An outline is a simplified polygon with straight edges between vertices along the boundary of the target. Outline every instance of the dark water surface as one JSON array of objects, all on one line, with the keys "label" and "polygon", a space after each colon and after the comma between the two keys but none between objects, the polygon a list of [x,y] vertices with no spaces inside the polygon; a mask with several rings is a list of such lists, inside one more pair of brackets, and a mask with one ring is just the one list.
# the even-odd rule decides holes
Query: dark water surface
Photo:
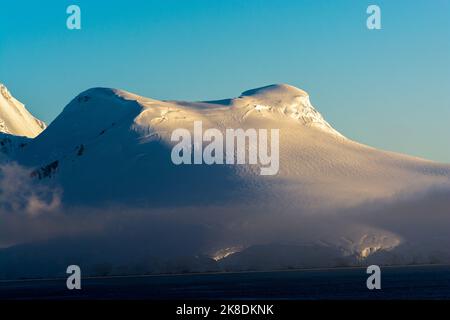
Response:
[{"label": "dark water surface", "polygon": [[409,267],[382,267],[382,289],[373,291],[367,290],[366,281],[368,276],[364,268],[265,272],[248,272],[238,273],[204,274],[94,278],[82,279],[82,290],[76,291],[66,290],[66,279],[0,282],[0,299],[155,299],[297,299],[301,300],[318,299],[450,299],[450,266],[413,266]]}]

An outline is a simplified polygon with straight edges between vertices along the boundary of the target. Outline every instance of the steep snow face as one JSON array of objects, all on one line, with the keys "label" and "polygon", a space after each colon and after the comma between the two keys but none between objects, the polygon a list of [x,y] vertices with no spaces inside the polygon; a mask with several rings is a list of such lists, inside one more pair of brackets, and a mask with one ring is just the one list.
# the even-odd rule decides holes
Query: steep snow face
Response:
[{"label": "steep snow face", "polygon": [[344,137],[333,128],[311,104],[309,96],[305,91],[289,85],[283,84],[279,85],[272,85],[261,88],[250,90],[243,93],[240,98],[244,104],[253,106],[256,111],[263,112],[262,110],[280,113],[297,120],[304,125],[314,127],[342,138]]},{"label": "steep snow face", "polygon": [[2,84],[0,84],[0,132],[18,136],[23,136],[33,138],[40,134],[46,127],[45,123],[35,118],[26,110],[25,106],[13,97],[6,87]]},{"label": "steep snow face", "polygon": [[89,145],[98,143],[103,144],[108,144],[108,139],[103,138],[108,137],[110,132],[116,132],[117,127],[125,126],[125,131],[120,133],[123,136],[116,141],[109,141],[109,143],[115,143],[119,144],[127,135],[134,118],[139,114],[142,108],[135,100],[128,100],[120,96],[121,91],[104,88],[92,88],[80,94],[72,100],[42,134],[37,137],[27,148],[25,158],[27,163],[37,164],[46,162],[52,160],[60,160],[70,154],[82,145]]}]

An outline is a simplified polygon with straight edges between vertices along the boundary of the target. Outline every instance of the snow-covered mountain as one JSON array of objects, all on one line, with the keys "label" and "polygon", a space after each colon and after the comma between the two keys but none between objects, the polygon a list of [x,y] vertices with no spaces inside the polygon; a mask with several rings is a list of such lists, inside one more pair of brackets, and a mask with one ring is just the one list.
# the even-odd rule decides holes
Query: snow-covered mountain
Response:
[{"label": "snow-covered mountain", "polygon": [[[383,263],[424,263],[450,261],[448,228],[450,224],[450,165],[379,150],[352,141],[335,130],[312,105],[306,92],[288,85],[273,85],[244,92],[239,98],[205,102],[163,101],[146,98],[120,90],[101,88],[87,90],[75,98],[42,134],[29,142],[15,157],[21,169],[9,168],[16,175],[30,177],[31,190],[39,190],[30,201],[25,194],[12,202],[0,198],[1,207],[14,208],[20,218],[9,218],[3,225],[9,231],[3,235],[0,226],[0,246],[9,247],[0,252],[0,263],[5,263],[3,278],[18,272],[11,262],[19,256],[29,263],[44,259],[41,253],[45,252],[46,272],[58,272],[62,249],[67,260],[80,259],[95,274],[94,265],[105,264],[117,274],[119,265],[128,265],[126,272],[138,272],[132,266],[142,266],[141,272],[156,272],[252,269],[349,265],[372,261]],[[258,165],[174,165],[171,160],[171,133],[182,127],[193,134],[194,121],[202,121],[203,129],[215,128],[224,133],[228,128],[280,129],[279,172],[274,176],[260,176]],[[54,260],[53,268],[47,264]]]},{"label": "snow-covered mountain", "polygon": [[19,136],[34,138],[44,130],[46,126],[44,122],[33,117],[28,111],[25,106],[13,97],[5,86],[0,83],[0,133],[4,133]]},{"label": "snow-covered mountain", "polygon": [[[267,199],[267,194],[298,201],[303,199],[313,207],[317,204],[334,206],[338,204],[350,206],[369,200],[389,197],[398,193],[425,189],[437,184],[449,183],[450,166],[389,152],[380,151],[349,140],[332,128],[312,106],[306,93],[299,89],[286,85],[275,85],[249,91],[234,99],[211,102],[201,102],[159,101],[138,96],[124,91],[100,88],[88,90],[74,99],[48,128],[25,149],[21,158],[23,164],[32,167],[44,167],[57,161],[58,165],[56,179],[62,183],[68,201],[79,203],[108,201],[142,198],[150,203],[173,204],[175,191],[180,192],[179,198],[186,194],[186,201],[196,204],[195,197],[204,198],[204,192],[211,193],[208,202],[216,199],[221,202],[224,197],[231,196],[239,198],[245,190],[245,198],[252,196]],[[170,138],[173,131],[178,128],[184,128],[192,132],[194,121],[202,121],[204,129],[217,128],[223,131],[228,128],[280,129],[280,171],[276,177],[261,177],[256,166],[249,165],[229,166],[174,166],[170,158],[173,143]],[[230,188],[224,188],[227,182]]]}]

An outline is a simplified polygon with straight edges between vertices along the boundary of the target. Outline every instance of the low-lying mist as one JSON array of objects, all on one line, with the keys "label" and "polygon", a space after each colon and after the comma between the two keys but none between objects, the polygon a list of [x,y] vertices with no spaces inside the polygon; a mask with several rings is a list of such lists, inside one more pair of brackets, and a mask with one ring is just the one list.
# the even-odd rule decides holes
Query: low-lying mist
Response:
[{"label": "low-lying mist", "polygon": [[299,200],[283,205],[275,201],[235,203],[225,205],[173,206],[158,209],[113,203],[89,207],[64,204],[64,191],[56,185],[45,184],[31,178],[28,170],[15,164],[1,165],[0,179],[0,278],[7,279],[26,277],[54,277],[63,275],[68,264],[79,264],[86,274],[96,275],[244,270],[347,266],[371,263],[387,264],[450,263],[450,235],[447,230],[450,223],[450,188],[443,186],[420,192],[399,194],[386,199],[377,199],[351,207],[310,207]]}]

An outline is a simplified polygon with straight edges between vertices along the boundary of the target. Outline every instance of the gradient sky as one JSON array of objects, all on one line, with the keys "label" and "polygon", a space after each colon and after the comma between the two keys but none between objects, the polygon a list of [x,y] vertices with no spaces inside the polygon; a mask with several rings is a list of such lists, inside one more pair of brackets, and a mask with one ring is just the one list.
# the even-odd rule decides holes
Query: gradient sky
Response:
[{"label": "gradient sky", "polygon": [[[0,13],[0,81],[39,118],[51,122],[74,96],[90,87],[102,86],[119,88],[158,99],[206,100],[235,97],[245,90],[275,83],[288,83],[308,91],[313,104],[335,128],[350,138],[375,147],[401,152],[443,162],[450,162],[450,0],[385,1],[343,0],[273,1],[263,0],[146,0],[110,1],[102,0],[68,1],[58,0],[22,1],[2,1]],[[369,4],[378,4],[382,11],[382,30],[372,32],[366,28],[366,9]],[[66,7],[71,4],[80,5],[82,12],[82,31],[71,31],[66,28]]]}]

